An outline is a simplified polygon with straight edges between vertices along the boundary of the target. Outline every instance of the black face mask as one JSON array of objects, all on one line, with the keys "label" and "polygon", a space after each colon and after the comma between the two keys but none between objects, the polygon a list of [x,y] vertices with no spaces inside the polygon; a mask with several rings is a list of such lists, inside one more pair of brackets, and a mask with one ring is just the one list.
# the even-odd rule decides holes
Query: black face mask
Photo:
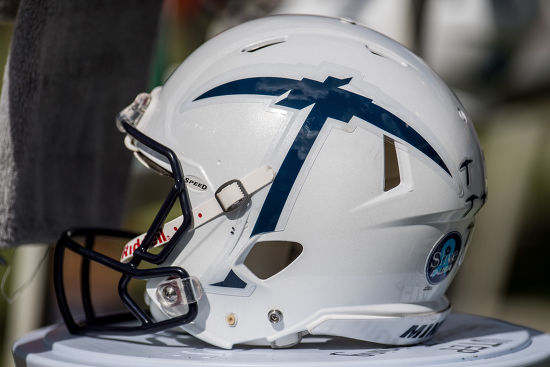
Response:
[{"label": "black face mask", "polygon": [[[192,212],[181,166],[176,154],[170,149],[141,133],[134,126],[142,115],[150,100],[138,97],[135,102],[117,116],[117,125],[121,131],[127,134],[137,142],[153,152],[171,166],[171,172],[163,171],[174,179],[174,184],[153,221],[140,245],[133,251],[133,257],[127,264],[93,250],[95,240],[99,236],[130,240],[137,235],[126,231],[97,228],[76,228],[65,231],[57,242],[54,258],[54,285],[59,309],[70,333],[91,333],[104,334],[108,333],[129,334],[148,333],[179,326],[192,322],[198,314],[198,305],[188,273],[184,269],[174,266],[160,266],[150,269],[138,269],[142,261],[155,265],[163,263],[179,241],[192,227]],[[179,293],[175,297],[186,300],[187,310],[185,314],[161,321],[156,321],[131,298],[128,291],[128,284],[133,279],[146,280],[160,277],[171,279],[177,284],[171,291]],[[118,286],[118,293],[128,312],[121,314],[97,316],[92,304],[90,289],[90,261],[96,262],[121,274]],[[75,321],[69,306],[65,292],[63,273],[64,254],[66,249],[74,252],[82,257],[81,268],[81,297],[85,316],[85,320]],[[179,199],[183,220],[178,229],[157,255],[149,252],[156,240],[159,232],[170,211]],[[132,320],[137,321],[128,325],[115,325],[114,323]],[[76,241],[75,237],[84,238],[83,244]]]}]

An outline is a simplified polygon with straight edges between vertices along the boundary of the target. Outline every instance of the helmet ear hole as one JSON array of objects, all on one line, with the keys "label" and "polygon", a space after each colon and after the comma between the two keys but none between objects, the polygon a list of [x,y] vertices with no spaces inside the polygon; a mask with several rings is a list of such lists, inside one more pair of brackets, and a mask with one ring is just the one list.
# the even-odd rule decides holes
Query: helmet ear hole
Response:
[{"label": "helmet ear hole", "polygon": [[303,250],[303,246],[297,242],[285,241],[264,241],[258,242],[252,247],[245,260],[244,263],[254,275],[263,280],[267,279],[280,272],[296,260]]}]

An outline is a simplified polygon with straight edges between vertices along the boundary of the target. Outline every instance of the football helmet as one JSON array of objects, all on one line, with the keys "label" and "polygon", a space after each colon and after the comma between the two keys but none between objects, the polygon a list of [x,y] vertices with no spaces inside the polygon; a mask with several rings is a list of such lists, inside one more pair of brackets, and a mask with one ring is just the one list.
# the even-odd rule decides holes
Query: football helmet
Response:
[{"label": "football helmet", "polygon": [[[484,159],[472,122],[453,93],[426,64],[399,43],[350,21],[316,16],[281,15],[251,21],[217,35],[189,56],[163,86],[140,96],[116,118],[119,127],[126,135],[125,144],[145,166],[174,179],[172,188],[146,234],[138,236],[122,231],[82,229],[67,230],[58,243],[55,258],[56,293],[63,316],[71,332],[148,332],[177,326],[202,340],[225,349],[240,344],[280,347],[295,345],[306,334],[339,336],[379,343],[401,345],[418,343],[432,336],[451,309],[444,294],[464,257],[476,215],[486,200]],[[139,323],[126,325],[111,324],[112,318],[97,318],[91,304],[87,275],[83,275],[84,321],[73,320],[63,286],[62,262],[65,248],[82,255],[85,269],[93,260],[121,273],[118,290],[124,303]],[[113,259],[93,250],[93,237],[99,234],[128,237],[121,259]],[[149,311],[141,309],[126,290],[131,278],[147,279],[146,295]],[[182,216],[172,220],[165,219],[173,206],[181,206]],[[83,246],[72,239],[79,234],[88,239]]]}]

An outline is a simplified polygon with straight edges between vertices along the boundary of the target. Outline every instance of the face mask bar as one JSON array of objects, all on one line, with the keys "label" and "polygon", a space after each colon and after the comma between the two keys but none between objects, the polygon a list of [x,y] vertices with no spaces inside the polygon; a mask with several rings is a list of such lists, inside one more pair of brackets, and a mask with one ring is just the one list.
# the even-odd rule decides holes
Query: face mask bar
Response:
[{"label": "face mask bar", "polygon": [[[142,114],[135,114],[129,118],[127,114],[121,113],[117,119],[117,125],[132,138],[159,154],[170,164],[174,184],[149,228],[141,245],[134,252],[131,262],[123,263],[93,250],[94,241],[97,236],[104,236],[128,239],[135,237],[134,233],[116,230],[92,228],[78,228],[64,232],[57,244],[54,257],[54,285],[60,311],[69,331],[73,333],[82,333],[105,334],[111,333],[132,334],[157,331],[182,325],[193,321],[198,313],[198,304],[193,294],[185,294],[189,299],[186,314],[162,321],[154,321],[147,312],[141,309],[128,293],[128,284],[132,278],[144,280],[161,277],[186,281],[190,278],[188,274],[183,268],[171,266],[148,269],[137,269],[142,260],[157,265],[165,261],[184,233],[188,231],[192,224],[192,213],[180,163],[173,151],[145,135],[132,125]],[[128,310],[129,314],[97,317],[92,305],[90,290],[90,261],[94,261],[122,274],[118,286],[118,291],[120,298]],[[82,256],[81,277],[81,285],[82,301],[86,320],[77,324],[70,311],[65,292],[63,277],[63,263],[65,248]],[[176,200],[179,200],[182,211],[183,220],[182,224],[158,254],[148,252],[155,240],[157,235]],[[117,326],[111,323],[132,320],[138,320],[140,325]],[[85,242],[84,247],[72,238],[84,236]],[[139,112],[143,106],[139,105],[134,110]],[[131,107],[142,101],[136,100]]]},{"label": "face mask bar", "polygon": [[[56,247],[54,258],[54,280],[56,296],[61,313],[69,331],[74,334],[86,333],[91,334],[137,334],[147,332],[154,332],[188,323],[194,320],[198,311],[198,306],[196,302],[188,303],[188,310],[186,314],[156,323],[145,311],[144,312],[128,294],[127,285],[132,278],[144,280],[160,277],[182,279],[188,279],[189,275],[184,269],[177,267],[161,267],[150,269],[138,269],[127,264],[122,263],[93,250],[94,241],[96,236],[105,236],[130,239],[136,234],[128,232],[115,230],[91,228],[82,228],[67,231],[62,235]],[[96,316],[92,303],[90,289],[90,261],[94,261],[122,274],[118,289],[120,298],[131,313],[109,315],[101,317]],[[70,311],[63,285],[63,271],[62,265],[66,248],[82,256],[81,277],[81,295],[85,318],[85,323],[76,323]],[[118,326],[113,324],[113,322],[138,320],[140,325]],[[85,238],[85,246],[80,245],[72,237],[81,236]]]}]

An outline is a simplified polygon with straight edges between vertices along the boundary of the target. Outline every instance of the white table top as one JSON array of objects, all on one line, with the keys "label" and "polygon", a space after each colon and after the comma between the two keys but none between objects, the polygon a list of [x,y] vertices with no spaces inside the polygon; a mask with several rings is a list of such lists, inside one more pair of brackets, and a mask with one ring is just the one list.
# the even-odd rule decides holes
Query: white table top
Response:
[{"label": "white table top", "polygon": [[41,367],[86,366],[195,366],[233,366],[289,366],[341,367],[350,366],[532,366],[550,365],[550,335],[497,320],[477,316],[452,313],[429,343],[405,347],[391,347],[366,343],[342,338],[305,337],[300,345],[290,349],[274,350],[268,347],[241,347],[225,350],[210,346],[188,335],[169,331],[137,336],[111,336],[95,337],[70,335],[63,325],[55,325],[37,330],[26,335],[15,343],[13,351],[17,366]]}]

